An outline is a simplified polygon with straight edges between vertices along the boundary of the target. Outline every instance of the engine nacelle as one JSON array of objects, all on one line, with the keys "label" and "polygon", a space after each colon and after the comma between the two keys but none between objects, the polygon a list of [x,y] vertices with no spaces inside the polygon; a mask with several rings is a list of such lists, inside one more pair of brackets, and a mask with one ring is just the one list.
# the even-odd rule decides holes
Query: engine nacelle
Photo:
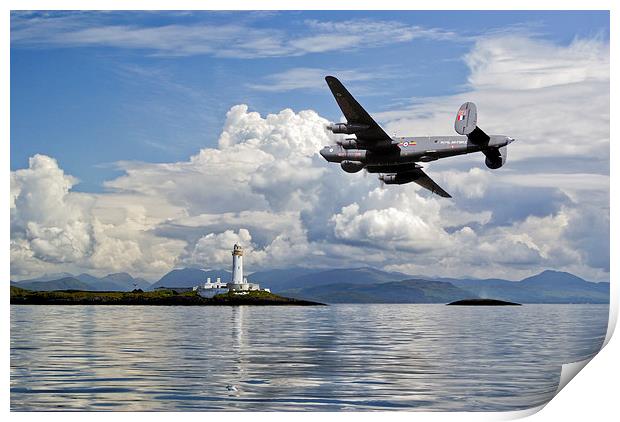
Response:
[{"label": "engine nacelle", "polygon": [[485,162],[486,166],[491,169],[497,169],[503,166],[505,160],[501,160],[503,159],[501,157],[497,158],[492,158],[486,157]]},{"label": "engine nacelle", "polygon": [[404,172],[406,173],[387,174],[383,174],[379,176],[379,180],[386,184],[399,184],[399,185],[408,183],[414,181],[420,177],[418,173],[412,172]]},{"label": "engine nacelle", "polygon": [[331,123],[326,126],[326,128],[331,131],[335,134],[352,134],[368,129],[369,125],[358,124],[338,123]]},{"label": "engine nacelle", "polygon": [[346,139],[342,140],[338,140],[336,143],[341,146],[345,149],[357,149],[358,145],[356,139]]},{"label": "engine nacelle", "polygon": [[355,173],[360,171],[364,168],[364,164],[362,162],[356,161],[350,161],[346,160],[341,162],[341,167],[345,172],[350,173]]},{"label": "engine nacelle", "polygon": [[486,157],[485,162],[486,166],[491,169],[497,169],[502,167],[505,163],[507,159],[507,147],[505,146],[497,149],[494,149],[492,153],[485,153]]},{"label": "engine nacelle", "polygon": [[396,184],[396,174],[388,174],[384,175],[381,175],[378,177],[380,181],[381,181],[386,184]]}]

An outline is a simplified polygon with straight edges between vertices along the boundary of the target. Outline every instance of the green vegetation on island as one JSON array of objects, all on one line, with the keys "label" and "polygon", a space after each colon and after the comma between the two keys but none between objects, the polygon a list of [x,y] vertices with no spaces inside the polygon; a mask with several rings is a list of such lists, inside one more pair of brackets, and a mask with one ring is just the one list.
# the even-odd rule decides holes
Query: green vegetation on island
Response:
[{"label": "green vegetation on island", "polygon": [[193,306],[216,306],[220,305],[227,306],[250,305],[262,306],[285,305],[323,305],[316,302],[289,298],[263,291],[251,291],[243,294],[227,293],[217,295],[212,298],[205,298],[198,295],[196,291],[184,292],[178,292],[173,289],[161,289],[145,292],[139,289],[129,292],[109,291],[105,292],[97,291],[68,290],[52,291],[33,291],[12,286],[10,286],[10,304],[47,305],[126,305]]}]

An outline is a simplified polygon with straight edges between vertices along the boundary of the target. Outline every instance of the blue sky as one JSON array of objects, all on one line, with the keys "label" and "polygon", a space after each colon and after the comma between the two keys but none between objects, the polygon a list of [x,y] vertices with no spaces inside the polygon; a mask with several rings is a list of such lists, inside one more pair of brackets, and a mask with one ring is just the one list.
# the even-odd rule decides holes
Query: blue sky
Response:
[{"label": "blue sky", "polygon": [[[598,282],[609,280],[609,18],[608,12],[340,12],[12,12],[11,22],[11,278],[20,279],[56,272],[104,274],[122,271],[154,280],[175,267],[227,268],[232,244],[241,243],[247,249],[247,271],[296,265],[320,268],[366,266],[424,275],[522,278],[546,269],[564,270]],[[454,114],[465,100],[478,104],[480,126],[487,132],[506,134],[518,139],[509,149],[507,165],[498,170],[487,170],[479,153],[425,164],[426,171],[454,197],[448,201],[410,184],[382,189],[373,175],[348,174],[325,162],[316,152],[337,140],[323,126],[342,117],[323,79],[326,74],[337,75],[390,134],[411,135],[453,134]]]},{"label": "blue sky", "polygon": [[[311,12],[249,13],[245,12],[129,13],[17,13],[12,15],[11,78],[11,169],[22,168],[32,154],[41,153],[55,157],[64,169],[82,181],[73,189],[85,191],[101,191],[103,181],[119,175],[113,163],[120,160],[164,162],[186,159],[204,146],[215,146],[228,109],[233,105],[243,103],[261,113],[272,113],[288,107],[294,110],[313,109],[323,116],[338,120],[339,111],[320,77],[312,87],[286,90],[260,90],[255,85],[275,84],[274,75],[296,68],[311,68],[344,75],[343,80],[351,79],[349,88],[363,97],[363,104],[372,112],[394,110],[412,98],[450,94],[464,90],[469,71],[461,59],[478,37],[491,33],[516,32],[531,34],[565,45],[580,37],[609,37],[607,12],[329,12]],[[310,36],[318,32],[308,21],[348,22],[363,29],[365,19],[373,21],[381,20],[399,30],[406,26],[439,31],[404,43],[374,40],[319,52],[298,51],[279,54],[277,48],[248,58],[245,51],[231,51],[228,58],[210,52],[181,52],[166,48],[165,40],[147,40],[137,47],[107,38],[90,42],[73,39],[67,31],[91,27],[110,28],[121,26],[137,30],[178,25],[168,36],[173,37],[185,27],[205,25],[236,25],[256,31],[274,31],[279,38]],[[63,21],[61,25],[36,26],[41,22]],[[60,39],[50,43],[50,34]],[[217,48],[226,49],[226,39]],[[245,37],[242,30],[233,37]],[[348,76],[346,71],[359,73]]]}]

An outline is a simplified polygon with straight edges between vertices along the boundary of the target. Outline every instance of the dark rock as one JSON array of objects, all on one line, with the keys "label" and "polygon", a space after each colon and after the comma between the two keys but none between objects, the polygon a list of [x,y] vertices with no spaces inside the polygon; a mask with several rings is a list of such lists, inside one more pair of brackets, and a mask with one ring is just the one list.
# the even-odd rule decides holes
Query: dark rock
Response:
[{"label": "dark rock", "polygon": [[517,303],[504,301],[500,300],[490,299],[466,299],[464,300],[460,300],[449,303],[446,305],[469,306],[521,306],[521,304]]}]

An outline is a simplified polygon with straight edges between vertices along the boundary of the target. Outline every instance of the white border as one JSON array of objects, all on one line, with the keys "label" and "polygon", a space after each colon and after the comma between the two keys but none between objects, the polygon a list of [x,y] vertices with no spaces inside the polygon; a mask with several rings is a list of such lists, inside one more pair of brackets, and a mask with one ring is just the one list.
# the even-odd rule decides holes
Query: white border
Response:
[{"label": "white border", "polygon": [[[321,0],[295,2],[279,0],[248,3],[238,0],[200,2],[195,0],[177,0],[173,2],[138,0],[112,1],[106,0],[92,0],[87,2],[74,0],[43,1],[39,0],[10,0],[2,2],[2,16],[0,26],[2,31],[0,79],[3,105],[0,115],[0,128],[4,139],[0,162],[6,174],[0,183],[5,202],[9,197],[10,186],[7,174],[9,167],[9,148],[10,130],[9,125],[10,95],[9,63],[10,51],[10,10],[108,10],[112,9],[125,10],[157,9],[166,10],[294,10],[359,9],[370,10],[403,9],[426,10],[473,10],[611,10],[611,28],[620,28],[613,1],[597,0],[581,1],[525,0],[518,1],[440,0],[411,4],[406,7],[402,1],[384,0],[380,2],[364,0],[347,0],[338,2]],[[426,420],[503,420],[523,417],[536,413],[534,419],[544,420],[555,419],[579,420],[599,416],[607,420],[618,411],[615,378],[619,375],[617,358],[620,354],[618,340],[610,340],[617,320],[618,304],[618,290],[614,279],[611,283],[611,298],[609,324],[604,350],[587,365],[588,369],[579,375],[578,380],[569,385],[540,412],[544,406],[523,411],[490,413],[463,413],[391,412],[357,413],[338,412],[329,414],[308,412],[291,415],[287,413],[210,413],[209,418],[250,418],[260,420],[288,420],[292,417],[301,420],[313,420],[317,418],[373,419],[387,417],[394,419],[410,420],[412,416]],[[10,365],[9,306],[6,298],[3,304],[4,322],[1,329],[5,341],[3,390],[5,411],[14,420],[28,420],[41,417],[57,420],[84,419],[85,413],[10,413],[9,375]],[[1,251],[3,280],[10,280],[10,262],[8,246],[10,242],[9,211],[8,204],[0,208],[4,224],[1,228],[6,247]],[[618,225],[614,217],[617,209],[618,185],[613,183],[617,173],[613,165],[619,149],[612,140],[611,147],[610,193],[611,197],[611,233],[618,233]],[[131,413],[114,413],[113,418],[127,419],[144,416],[150,419],[161,420],[179,416],[175,413],[150,413],[138,416]],[[617,256],[617,236],[611,235],[610,257]],[[183,413],[182,418],[192,420],[204,419],[205,415],[201,413]],[[566,381],[570,371],[574,373],[579,364],[567,365],[563,376]],[[97,419],[110,418],[108,413],[88,413],[89,418]],[[616,55],[611,47],[611,70],[616,68]],[[615,99],[612,95],[610,115],[616,116]],[[614,138],[616,123],[612,118],[610,139]],[[617,92],[617,83],[611,77],[611,93]],[[616,46],[615,31],[611,29],[611,46]],[[611,259],[611,274],[615,274],[615,264]]]}]

